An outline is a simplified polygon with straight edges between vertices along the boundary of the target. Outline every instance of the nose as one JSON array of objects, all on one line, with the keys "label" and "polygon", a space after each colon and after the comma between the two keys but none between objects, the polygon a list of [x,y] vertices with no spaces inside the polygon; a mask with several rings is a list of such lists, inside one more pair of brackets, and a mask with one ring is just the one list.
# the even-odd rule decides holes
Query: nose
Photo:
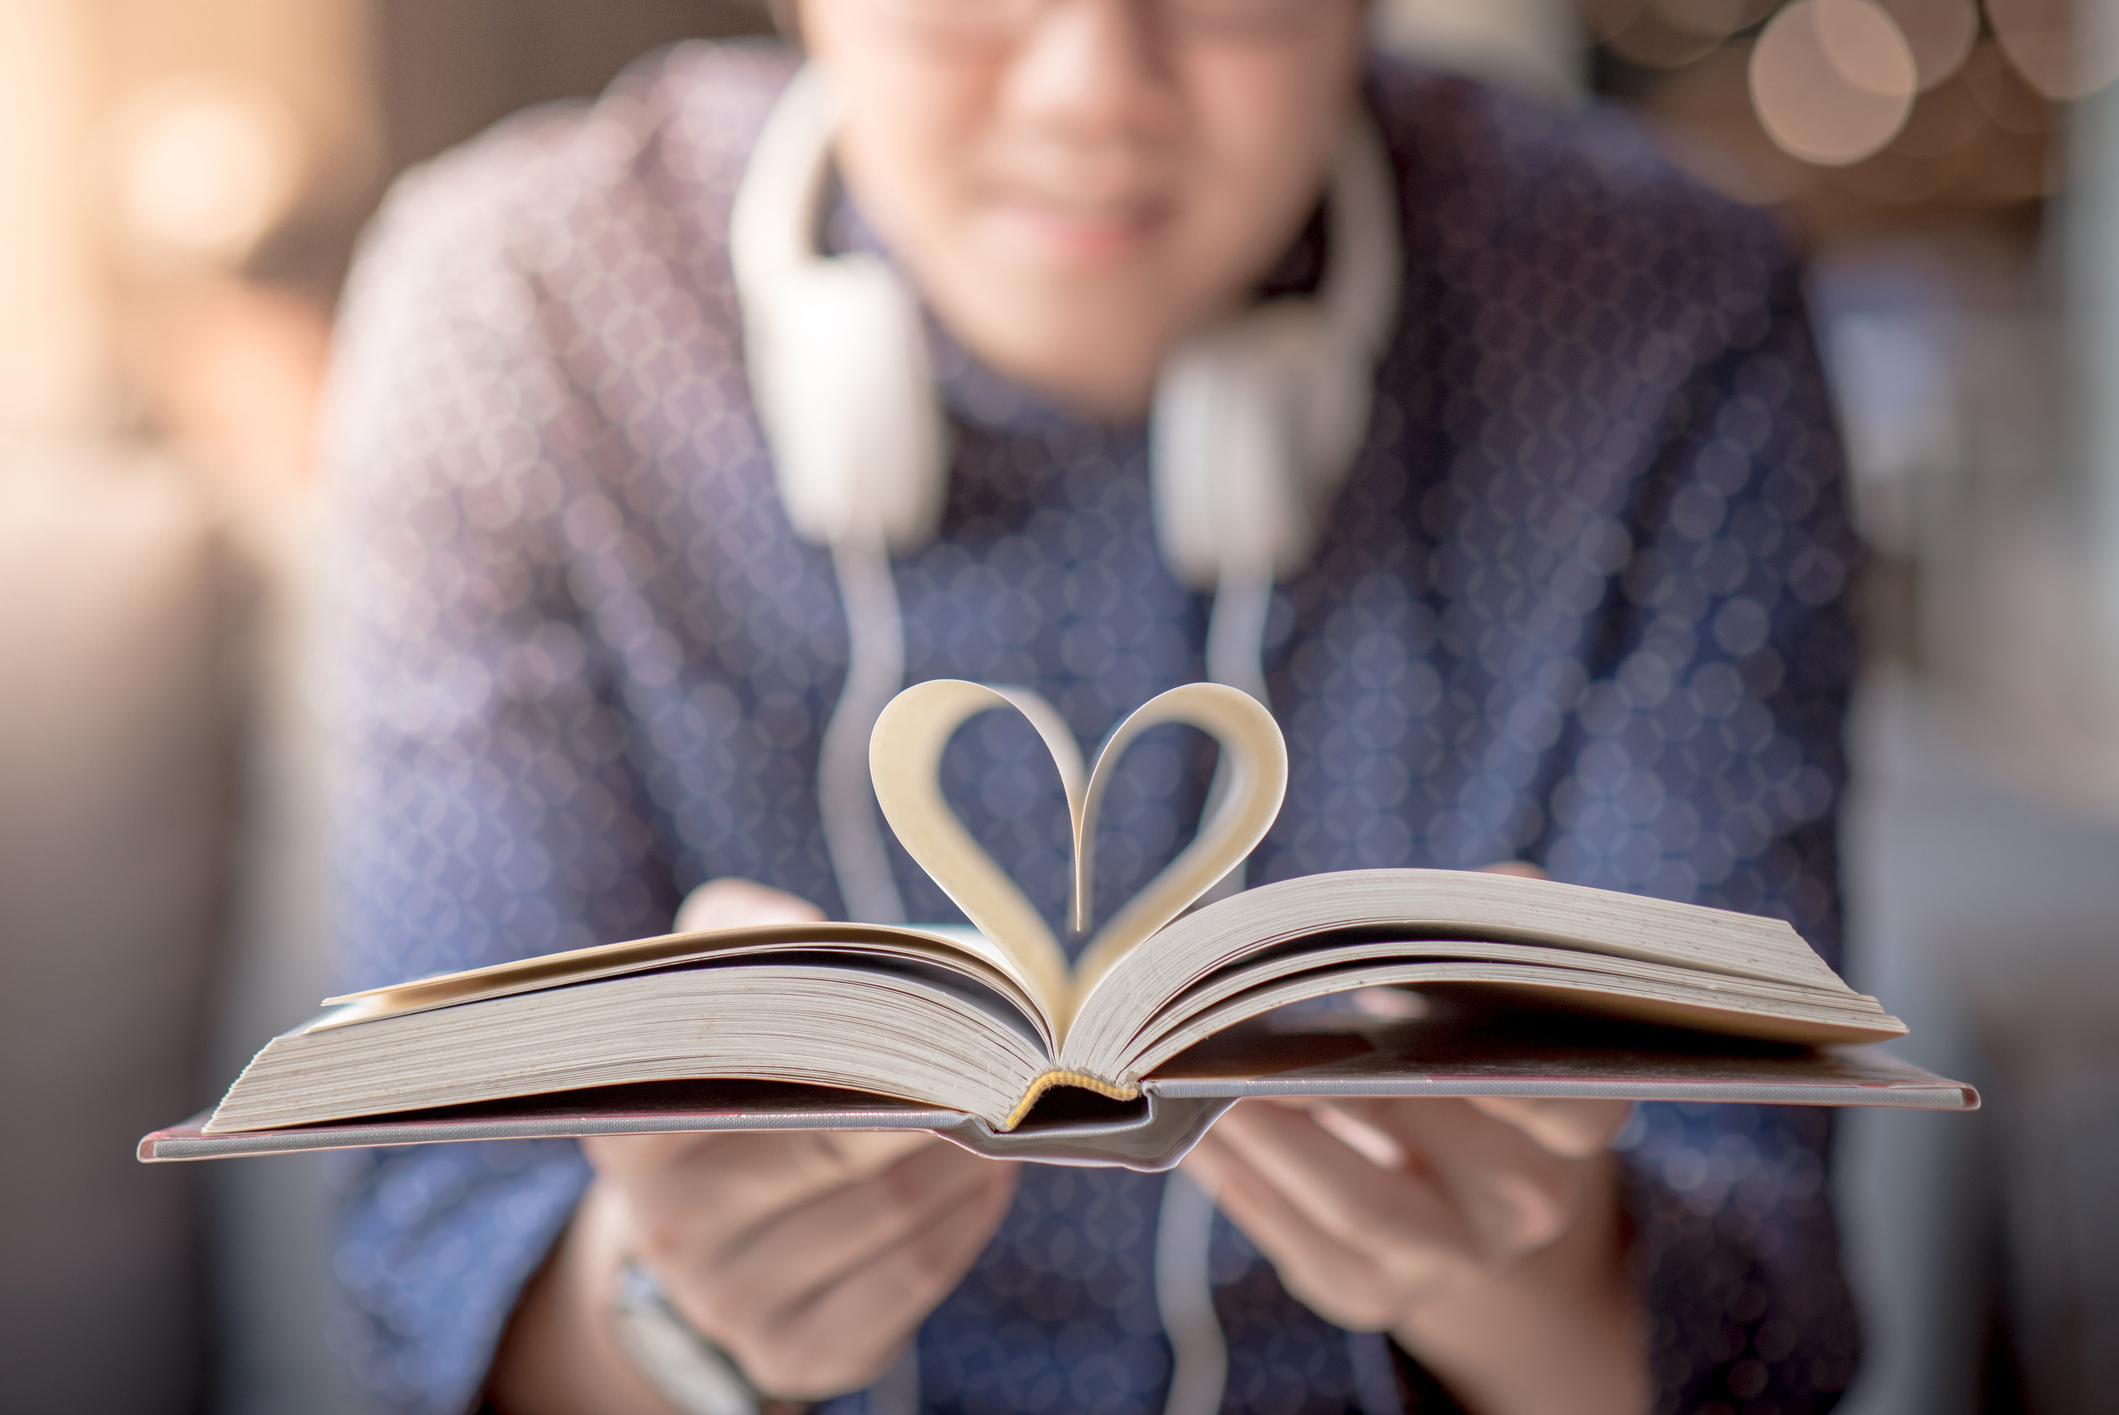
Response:
[{"label": "nose", "polygon": [[1004,89],[1004,100],[1014,116],[1073,146],[1127,147],[1151,138],[1170,122],[1176,106],[1170,53],[1149,0],[1053,0],[1016,49]]}]

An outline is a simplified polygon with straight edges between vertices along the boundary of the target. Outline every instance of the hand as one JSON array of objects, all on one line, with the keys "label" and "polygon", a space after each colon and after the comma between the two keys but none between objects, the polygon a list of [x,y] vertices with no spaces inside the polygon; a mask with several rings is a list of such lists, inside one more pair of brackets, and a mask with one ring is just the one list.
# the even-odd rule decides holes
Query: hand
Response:
[{"label": "hand", "polygon": [[1643,1339],[1623,1269],[1613,1162],[1605,1147],[1629,1114],[1626,1102],[1477,1099],[1242,1103],[1228,1111],[1185,1161],[1185,1167],[1270,1260],[1291,1292],[1327,1319],[1354,1329],[1386,1331],[1480,1415],[1519,1411],[1639,1412],[1648,1406]]},{"label": "hand", "polygon": [[[986,1160],[924,1132],[729,1134],[602,1137],[581,1142],[597,1175],[553,1261],[527,1291],[495,1365],[491,1389],[508,1415],[566,1411],[665,1410],[610,1337],[608,1315],[619,1269],[630,1256],[654,1273],[676,1310],[731,1357],[758,1388],[775,1398],[817,1400],[863,1388],[887,1371],[926,1316],[961,1280],[1006,1213],[1014,1189],[1015,1166]],[[723,880],[696,890],[679,914],[681,928],[708,928],[822,918],[800,899],[745,881]]]},{"label": "hand", "polygon": [[[1469,1099],[1245,1102],[1225,1114],[1184,1164],[1274,1264],[1288,1290],[1328,1319],[1352,1329],[1386,1331],[1472,1410],[1491,1415],[1563,1409],[1588,1415],[1638,1415],[1649,1399],[1643,1328],[1624,1270],[1615,1163],[1607,1147],[1631,1111],[1624,1101]],[[1534,863],[1506,861],[1487,871],[1543,879]]]},{"label": "hand", "polygon": [[609,1138],[584,1142],[607,1199],[623,1211],[633,1254],[657,1275],[676,1310],[732,1357],[756,1386],[775,1396],[813,1401],[867,1387],[887,1371],[929,1312],[956,1287],[1005,1214],[1015,1185],[1014,1166],[990,1162],[925,1133],[803,1133]]},{"label": "hand", "polygon": [[814,905],[794,895],[746,879],[724,878],[707,882],[691,891],[676,912],[673,927],[676,932],[823,921],[824,913]]}]

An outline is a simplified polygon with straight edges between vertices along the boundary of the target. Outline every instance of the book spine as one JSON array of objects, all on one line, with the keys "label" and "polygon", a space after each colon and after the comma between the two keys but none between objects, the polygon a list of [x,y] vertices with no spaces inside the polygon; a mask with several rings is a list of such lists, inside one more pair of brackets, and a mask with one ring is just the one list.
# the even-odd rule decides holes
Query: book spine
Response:
[{"label": "book spine", "polygon": [[1115,1083],[1077,1071],[1053,1070],[1043,1074],[1032,1083],[1014,1109],[999,1128],[1003,1132],[1011,1131],[1022,1122],[1046,1092],[1056,1086],[1065,1085],[1085,1089],[1112,1100],[1129,1101],[1139,1098],[1139,1086]]}]

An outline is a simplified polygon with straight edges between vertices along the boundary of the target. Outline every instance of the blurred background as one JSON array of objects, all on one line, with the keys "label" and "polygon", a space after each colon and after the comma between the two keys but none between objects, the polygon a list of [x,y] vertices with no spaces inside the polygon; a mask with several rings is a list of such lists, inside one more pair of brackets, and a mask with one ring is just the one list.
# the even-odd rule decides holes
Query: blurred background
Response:
[{"label": "blurred background", "polygon": [[[209,1104],[262,1038],[305,1017],[325,990],[317,769],[300,668],[309,589],[313,445],[335,300],[365,219],[395,174],[527,104],[591,96],[636,55],[674,40],[766,30],[761,7],[723,0],[0,0],[0,1063],[0,1411],[360,1412],[332,1346],[324,1172],[304,1157],[144,1169],[129,1158],[138,1134]],[[1853,461],[1870,663],[1853,734],[1859,782],[1847,826],[1853,979],[1913,1025],[1907,1055],[1982,1086],[1989,1108],[1973,1119],[1870,1112],[1843,1129],[1841,1193],[1870,1352],[1850,1407],[1859,1413],[2119,1410],[2119,84],[2119,0],[1387,0],[1377,5],[1378,42],[1572,107],[1599,97],[1639,110],[1681,164],[1732,197],[1770,209],[1813,259],[1811,294]]]}]

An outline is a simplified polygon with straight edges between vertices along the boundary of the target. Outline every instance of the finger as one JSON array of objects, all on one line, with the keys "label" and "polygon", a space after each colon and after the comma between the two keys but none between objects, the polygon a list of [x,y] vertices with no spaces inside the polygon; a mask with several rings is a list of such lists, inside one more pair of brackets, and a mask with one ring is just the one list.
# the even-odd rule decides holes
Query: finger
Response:
[{"label": "finger", "polygon": [[1411,1246],[1443,1241],[1463,1242],[1462,1220],[1428,1176],[1413,1167],[1385,1170],[1303,1113],[1270,1106],[1237,1105],[1217,1123],[1212,1135],[1317,1227],[1358,1251],[1380,1241]]},{"label": "finger", "polygon": [[839,1172],[851,1179],[879,1175],[909,1155],[931,1148],[953,1149],[957,1147],[925,1130],[815,1132]]},{"label": "finger", "polygon": [[1491,1118],[1468,1102],[1451,1099],[1334,1102],[1358,1119],[1395,1136],[1433,1179],[1453,1211],[1460,1215],[1480,1248],[1493,1261],[1504,1261],[1548,1245],[1567,1229],[1577,1211],[1584,1184],[1583,1161],[1565,1158],[1545,1148],[1516,1126]]},{"label": "finger", "polygon": [[767,1283],[784,1296],[779,1305],[790,1310],[811,1301],[816,1292],[866,1264],[959,1205],[975,1201],[980,1192],[998,1182],[997,1171],[1012,1173],[1013,1166],[997,1164],[944,1143],[907,1157],[875,1177],[845,1186],[793,1209],[755,1231],[721,1268],[721,1279],[733,1292],[763,1292]]},{"label": "finger", "polygon": [[674,930],[682,932],[773,924],[821,921],[825,916],[822,910],[797,896],[749,880],[731,877],[710,881],[693,890],[680,905],[674,921]]},{"label": "finger", "polygon": [[639,1255],[658,1271],[711,1269],[752,1234],[827,1194],[880,1173],[910,1154],[956,1148],[925,1132],[878,1132],[871,1134],[809,1133],[626,1137],[599,1142],[590,1152],[602,1185],[622,1195],[636,1233]]},{"label": "finger", "polygon": [[780,1314],[739,1357],[752,1380],[763,1389],[790,1398],[816,1399],[871,1385],[881,1376],[929,1312],[960,1283],[1005,1216],[1014,1191],[1015,1167],[984,1162],[980,1188],[863,1264],[816,1291],[804,1305]]},{"label": "finger", "polygon": [[1531,879],[1544,879],[1548,877],[1545,870],[1536,864],[1526,861],[1513,860],[1493,863],[1479,868],[1478,872],[1498,874]]},{"label": "finger", "polygon": [[725,1184],[750,1179],[776,1190],[814,1191],[880,1172],[909,1153],[945,1142],[925,1130],[887,1131],[735,1132],[731,1133],[585,1137],[580,1144],[597,1173],[642,1191],[661,1184],[688,1192],[709,1176]]},{"label": "finger", "polygon": [[995,1187],[1012,1188],[1012,1166],[1002,1166],[946,1144],[908,1157],[875,1179],[847,1185],[758,1227],[713,1267],[712,1320],[731,1325],[740,1320],[768,1326],[814,1302],[819,1294],[964,1206],[977,1207]]},{"label": "finger", "polygon": [[1213,1195],[1218,1208],[1272,1261],[1284,1287],[1319,1313],[1350,1329],[1376,1330],[1394,1325],[1404,1310],[1469,1261],[1462,1248],[1445,1234],[1426,1244],[1354,1245],[1314,1223],[1302,1208],[1246,1164],[1234,1148],[1210,1135],[1199,1143],[1184,1162],[1185,1171]]},{"label": "finger", "polygon": [[1380,1168],[1387,1170],[1401,1170],[1407,1167],[1411,1158],[1403,1143],[1383,1127],[1360,1118],[1349,1110],[1326,1103],[1308,1107],[1308,1114],[1320,1127]]},{"label": "finger", "polygon": [[682,1161],[688,1154],[712,1144],[718,1137],[709,1135],[655,1134],[582,1137],[579,1142],[582,1151],[600,1177],[624,1178],[667,1168]]},{"label": "finger", "polygon": [[1583,1158],[1605,1149],[1625,1125],[1633,1110],[1632,1102],[1620,1100],[1580,1100],[1480,1097],[1471,1099],[1470,1104],[1490,1117],[1513,1125],[1550,1152],[1572,1158]]}]

